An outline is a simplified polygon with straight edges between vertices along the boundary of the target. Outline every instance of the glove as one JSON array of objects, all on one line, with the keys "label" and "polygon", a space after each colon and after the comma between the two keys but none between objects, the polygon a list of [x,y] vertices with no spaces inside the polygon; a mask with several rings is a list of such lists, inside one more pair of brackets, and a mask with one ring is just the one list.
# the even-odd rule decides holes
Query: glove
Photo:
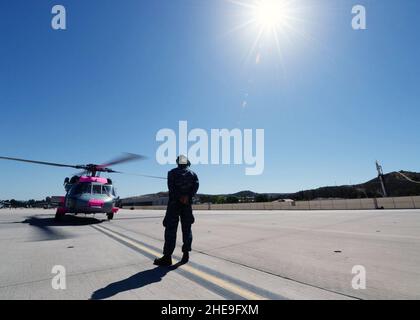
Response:
[{"label": "glove", "polygon": [[185,205],[189,204],[189,197],[187,196],[181,196],[179,200],[181,204]]}]

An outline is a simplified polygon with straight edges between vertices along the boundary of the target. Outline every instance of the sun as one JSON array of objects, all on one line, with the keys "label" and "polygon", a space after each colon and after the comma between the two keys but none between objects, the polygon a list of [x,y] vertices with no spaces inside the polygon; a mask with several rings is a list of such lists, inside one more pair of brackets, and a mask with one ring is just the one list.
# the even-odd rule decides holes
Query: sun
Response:
[{"label": "sun", "polygon": [[261,27],[265,29],[272,30],[280,26],[283,21],[284,17],[283,13],[284,13],[281,3],[281,1],[277,0],[261,0],[255,4],[254,10],[255,20],[257,24]]},{"label": "sun", "polygon": [[255,56],[255,62],[259,64],[261,55],[262,45],[267,48],[276,50],[279,56],[283,56],[287,46],[290,46],[296,36],[305,36],[305,32],[302,32],[305,20],[302,14],[304,11],[300,0],[227,0],[241,10],[243,14],[243,20],[229,32],[247,29],[256,36],[252,41],[250,49],[246,59]]}]

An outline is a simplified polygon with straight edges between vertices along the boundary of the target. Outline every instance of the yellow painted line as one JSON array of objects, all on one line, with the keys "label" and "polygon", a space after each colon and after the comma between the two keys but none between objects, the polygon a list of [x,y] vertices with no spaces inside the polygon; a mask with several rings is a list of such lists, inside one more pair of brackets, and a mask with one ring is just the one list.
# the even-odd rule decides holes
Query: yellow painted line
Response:
[{"label": "yellow painted line", "polygon": [[[248,290],[212,275],[197,269],[191,266],[187,265],[181,265],[180,268],[198,277],[214,284],[222,288],[240,296],[248,300],[265,300],[265,298]],[[124,242],[158,258],[162,255],[158,252],[131,240],[112,231],[104,228],[100,226],[96,225],[94,227]],[[180,261],[174,260],[174,265]]]}]

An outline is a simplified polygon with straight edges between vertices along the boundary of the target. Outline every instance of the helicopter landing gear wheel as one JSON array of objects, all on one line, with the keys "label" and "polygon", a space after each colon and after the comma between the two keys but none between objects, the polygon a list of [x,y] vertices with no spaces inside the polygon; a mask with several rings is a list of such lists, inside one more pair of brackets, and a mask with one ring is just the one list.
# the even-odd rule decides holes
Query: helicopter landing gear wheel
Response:
[{"label": "helicopter landing gear wheel", "polygon": [[107,216],[108,220],[112,220],[114,216],[114,213],[107,213]]},{"label": "helicopter landing gear wheel", "polygon": [[55,220],[57,221],[61,221],[65,214],[61,212],[57,211],[55,215]]}]

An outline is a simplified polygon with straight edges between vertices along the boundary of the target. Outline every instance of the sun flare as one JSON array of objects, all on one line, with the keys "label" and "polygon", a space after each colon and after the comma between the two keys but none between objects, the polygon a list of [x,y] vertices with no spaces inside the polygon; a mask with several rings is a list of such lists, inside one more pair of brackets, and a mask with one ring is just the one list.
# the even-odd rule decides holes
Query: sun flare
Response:
[{"label": "sun flare", "polygon": [[282,56],[285,50],[297,35],[302,36],[303,34],[301,31],[304,24],[304,20],[302,14],[301,2],[298,0],[227,0],[243,10],[243,21],[231,31],[236,31],[240,29],[249,29],[255,36],[250,49],[249,56],[257,56],[255,60],[258,65],[261,55],[259,51],[262,45],[272,48],[275,47],[279,55]]},{"label": "sun flare", "polygon": [[255,6],[254,12],[255,18],[256,23],[265,29],[273,29],[281,25],[283,17],[283,9],[279,0],[267,0],[263,1],[259,1]]}]

